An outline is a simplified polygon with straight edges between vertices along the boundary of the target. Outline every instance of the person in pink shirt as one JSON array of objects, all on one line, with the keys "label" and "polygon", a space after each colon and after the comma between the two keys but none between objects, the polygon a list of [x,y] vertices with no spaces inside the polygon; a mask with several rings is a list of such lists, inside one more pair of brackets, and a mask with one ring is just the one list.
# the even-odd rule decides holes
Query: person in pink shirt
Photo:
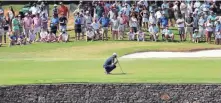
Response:
[{"label": "person in pink shirt", "polygon": [[42,22],[40,17],[38,12],[35,17],[33,19],[33,32],[34,34],[39,36],[39,39],[37,41],[41,40],[40,39],[41,26],[41,22]]},{"label": "person in pink shirt", "polygon": [[33,21],[29,14],[27,13],[26,12],[25,17],[23,21],[24,34],[25,34],[28,39],[30,36],[31,30],[32,32],[32,27]]}]

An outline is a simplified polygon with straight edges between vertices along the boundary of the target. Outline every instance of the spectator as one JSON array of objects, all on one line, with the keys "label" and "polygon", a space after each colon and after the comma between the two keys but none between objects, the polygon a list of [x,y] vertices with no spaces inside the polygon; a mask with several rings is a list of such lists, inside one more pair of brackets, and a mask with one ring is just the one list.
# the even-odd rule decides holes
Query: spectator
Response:
[{"label": "spectator", "polygon": [[145,39],[145,33],[141,30],[143,29],[139,29],[139,30],[136,35],[137,35],[137,41],[143,41],[144,43]]},{"label": "spectator", "polygon": [[148,12],[146,7],[143,7],[143,9],[140,13],[141,17],[142,15],[142,20],[143,26],[141,27],[148,28]]},{"label": "spectator", "polygon": [[200,37],[200,35],[197,29],[195,29],[194,32],[193,37],[192,35],[193,39],[194,44],[195,43],[199,43],[201,35]]},{"label": "spectator", "polygon": [[170,37],[173,42],[174,40],[174,35],[172,31],[168,29],[170,28],[167,26],[166,27],[162,32],[162,35],[165,35],[165,38],[167,42]]},{"label": "spectator", "polygon": [[49,30],[48,29],[48,18],[45,14],[44,12],[41,18],[41,27],[42,25],[41,29],[43,29],[45,31]]},{"label": "spectator", "polygon": [[86,21],[86,28],[90,27],[90,26],[92,22],[92,17],[89,12],[90,11],[86,11],[86,15],[84,17]]},{"label": "spectator", "polygon": [[58,9],[58,14],[60,15],[65,14],[63,15],[67,17],[68,19],[69,17],[69,11],[67,7],[61,2],[60,3],[60,7]]},{"label": "spectator", "polygon": [[187,7],[185,3],[183,2],[185,1],[181,1],[180,8],[180,12],[181,10],[182,19],[183,17],[185,21],[185,13],[187,13]]},{"label": "spectator", "polygon": [[32,13],[32,16],[35,15],[40,12],[40,8],[38,7],[36,3],[32,4],[34,5],[28,10]]},{"label": "spectator", "polygon": [[117,40],[118,38],[118,33],[119,23],[120,25],[119,21],[116,16],[111,20],[112,30],[112,38],[113,40]]},{"label": "spectator", "polygon": [[67,23],[68,21],[64,14],[65,13],[62,13],[60,19],[59,17],[60,30],[60,31],[65,30],[66,32],[67,28]]},{"label": "spectator", "polygon": [[7,12],[9,23],[10,21],[9,27],[10,25],[10,29],[12,32],[12,20],[14,19],[15,13],[11,5],[8,12],[8,14]]},{"label": "spectator", "polygon": [[0,20],[2,20],[4,16],[4,10],[1,3],[0,4]]},{"label": "spectator", "polygon": [[19,25],[19,34],[22,35],[24,34],[23,27],[24,23],[23,25],[23,19],[19,13],[18,17]]},{"label": "spectator", "polygon": [[211,43],[211,36],[213,32],[213,25],[211,21],[211,19],[210,19],[205,23],[206,29],[206,41],[207,43]]},{"label": "spectator", "polygon": [[134,13],[130,19],[129,24],[130,24],[130,28],[134,30],[132,31],[136,33],[138,28],[138,21],[136,17],[135,18],[135,14]]},{"label": "spectator", "polygon": [[4,35],[4,43],[6,43],[6,35],[10,34],[9,33],[9,22],[4,16],[3,20],[3,24],[4,32],[3,37]]},{"label": "spectator", "polygon": [[40,38],[41,38],[40,41],[43,42],[47,42],[47,38],[48,34],[47,30],[43,29],[41,29]]},{"label": "spectator", "polygon": [[19,31],[20,27],[19,29],[19,23],[18,16],[14,16],[16,17],[12,20],[12,31],[14,31],[14,33],[12,33],[16,36],[17,36],[21,35],[19,33],[20,29]]},{"label": "spectator", "polygon": [[128,39],[133,41],[134,39],[135,41],[135,35],[136,35],[134,31],[133,32],[133,28],[132,27],[128,33],[127,32],[128,36]]},{"label": "spectator", "polygon": [[163,30],[167,25],[168,27],[168,19],[165,15],[165,13],[161,13],[163,14],[161,18],[160,17],[160,22],[162,26]]},{"label": "spectator", "polygon": [[190,37],[190,42],[192,40],[193,28],[193,18],[191,12],[190,14],[185,20],[186,29],[185,30],[185,39],[183,40],[186,40],[188,32]]},{"label": "spectator", "polygon": [[176,0],[175,4],[172,9],[173,9],[174,14],[175,18],[176,21],[179,17],[178,18],[179,14],[179,11],[178,2]]},{"label": "spectator", "polygon": [[185,35],[184,22],[185,22],[181,15],[180,15],[176,22],[177,24],[178,30],[180,37],[180,41],[184,41],[185,39]]},{"label": "spectator", "polygon": [[[157,25],[159,29],[160,27],[162,14],[161,12],[161,9],[160,6],[155,14],[156,19],[157,17]],[[160,28],[159,30],[160,33]]]},{"label": "spectator", "polygon": [[32,30],[33,19],[32,19],[28,13],[27,14],[26,12],[25,17],[23,21],[24,26],[23,24],[24,32],[24,33],[28,39],[30,37],[30,33]]},{"label": "spectator", "polygon": [[16,45],[17,43],[17,37],[14,31],[12,31],[10,35],[9,33],[9,40],[10,44],[9,42],[9,47],[13,46],[11,45]]},{"label": "spectator", "polygon": [[102,13],[104,13],[104,9],[101,4],[98,4],[96,7],[96,16],[97,14],[96,18],[99,20],[102,16]]},{"label": "spectator", "polygon": [[91,26],[89,27],[88,28],[88,29],[86,33],[86,41],[90,40],[93,41],[95,37],[94,31],[93,31]]},{"label": "spectator", "polygon": [[61,34],[59,36],[58,41],[68,42],[69,36],[64,28],[63,30],[62,28]]},{"label": "spectator", "polygon": [[157,24],[151,24],[150,28],[149,26],[150,37],[151,41],[156,41],[157,42],[159,36],[158,31],[159,33],[159,30],[156,25]]},{"label": "spectator", "polygon": [[81,29],[81,18],[79,13],[77,13],[77,17],[75,19],[75,38],[76,40],[80,40],[80,34],[82,30]]},{"label": "spectator", "polygon": [[215,44],[220,45],[221,43],[221,25],[220,21],[217,21],[215,31]]},{"label": "spectator", "polygon": [[54,8],[52,10],[52,14],[56,16],[58,16],[58,13],[57,4],[54,4]]},{"label": "spectator", "polygon": [[205,29],[205,21],[203,17],[203,15],[201,15],[199,20],[198,21],[199,29],[199,33],[201,37],[204,37]]},{"label": "spectator", "polygon": [[48,37],[47,36],[47,40],[48,44],[50,42],[56,42],[57,40],[56,35],[51,31],[53,30],[49,30]]},{"label": "spectator", "polygon": [[151,11],[149,19],[149,24],[151,25],[152,24],[156,24],[157,19],[156,18],[153,11]]},{"label": "spectator", "polygon": [[80,14],[81,22],[81,28],[82,32],[81,30],[82,36],[82,41],[84,38],[84,36],[86,32],[86,20],[84,14],[82,14],[84,13]]},{"label": "spectator", "polygon": [[100,39],[101,36],[100,31],[100,26],[96,19],[94,19],[93,23],[91,25],[93,31],[95,36],[95,39],[98,39],[96,40]]},{"label": "spectator", "polygon": [[[101,17],[99,21],[102,27],[102,40],[104,40],[104,38],[107,40],[108,40],[108,27],[110,23],[110,19],[108,18],[106,14],[104,14],[103,17]],[[104,36],[105,36],[105,37],[104,37]]]},{"label": "spectator", "polygon": [[37,36],[39,37],[37,41],[40,41],[40,34],[42,25],[41,24],[42,21],[38,12],[35,17],[33,19],[33,32],[35,35],[39,35]]},{"label": "spectator", "polygon": [[52,19],[51,17],[50,29],[51,27],[51,32],[56,35],[57,31],[59,28],[59,19],[56,15],[53,15]]},{"label": "spectator", "polygon": [[122,12],[121,15],[117,18],[119,22],[118,32],[119,38],[120,39],[122,40],[124,37],[125,26],[127,22],[126,17],[125,19],[126,16],[126,14],[125,16]]},{"label": "spectator", "polygon": [[3,21],[4,20],[0,19],[0,48],[2,45],[2,36],[4,35],[4,31],[3,24],[4,26],[3,22]]}]

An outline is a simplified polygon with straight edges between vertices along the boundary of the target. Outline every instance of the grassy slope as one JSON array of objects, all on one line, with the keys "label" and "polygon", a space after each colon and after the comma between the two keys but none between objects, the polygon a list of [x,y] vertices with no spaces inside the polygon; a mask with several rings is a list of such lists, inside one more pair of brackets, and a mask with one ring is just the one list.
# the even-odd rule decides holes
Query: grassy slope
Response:
[{"label": "grassy slope", "polygon": [[[118,67],[114,72],[113,70],[114,75],[104,75],[102,65],[105,59],[109,56],[114,52],[116,52],[121,56],[126,54],[135,52],[140,51],[151,51],[155,50],[170,51],[186,51],[194,49],[215,48],[220,48],[220,46],[202,43],[200,44],[194,44],[186,42],[184,43],[166,43],[160,42],[156,43],[150,42],[139,42],[126,41],[90,42],[78,41],[80,42],[60,43],[40,43],[24,46],[17,46],[10,48],[5,47],[0,49],[0,85],[24,84],[35,83],[47,83],[70,82],[139,82],[151,82],[156,83],[160,82],[167,83],[220,83],[221,77],[219,73],[221,72],[220,67],[221,66],[219,58],[213,59],[209,58],[199,59],[145,59],[129,60],[121,59],[120,62],[123,69],[127,74],[125,75],[120,75],[120,70]],[[69,34],[73,37],[74,34],[72,30]],[[19,6],[15,7],[14,5],[12,6],[19,9]],[[173,32],[177,34],[177,30]],[[178,39],[178,34],[175,38]]]}]

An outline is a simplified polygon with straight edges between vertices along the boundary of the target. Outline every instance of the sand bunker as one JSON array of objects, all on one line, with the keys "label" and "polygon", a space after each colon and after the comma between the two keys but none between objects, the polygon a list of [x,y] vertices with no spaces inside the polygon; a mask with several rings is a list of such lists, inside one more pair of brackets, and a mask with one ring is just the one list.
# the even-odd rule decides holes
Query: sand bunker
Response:
[{"label": "sand bunker", "polygon": [[123,56],[120,58],[193,58],[208,57],[221,57],[221,50],[201,50],[203,51],[189,52],[149,52],[135,53]]}]

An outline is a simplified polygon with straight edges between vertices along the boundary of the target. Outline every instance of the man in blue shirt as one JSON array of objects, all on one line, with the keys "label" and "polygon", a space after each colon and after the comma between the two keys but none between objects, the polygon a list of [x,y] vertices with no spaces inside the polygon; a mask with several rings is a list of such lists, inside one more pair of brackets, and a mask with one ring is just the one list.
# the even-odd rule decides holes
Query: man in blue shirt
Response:
[{"label": "man in blue shirt", "polygon": [[82,32],[81,27],[81,20],[80,13],[78,12],[76,17],[75,18],[75,22],[74,20],[75,24],[75,40],[80,40],[80,33]]},{"label": "man in blue shirt", "polygon": [[111,71],[116,68],[116,64],[119,62],[115,59],[117,58],[117,54],[116,53],[112,53],[114,54],[106,60],[103,66],[104,70],[105,68],[105,73],[108,74],[110,74]]},{"label": "man in blue shirt", "polygon": [[104,35],[106,40],[109,38],[107,38],[108,36],[108,28],[110,21],[110,20],[105,13],[104,15],[103,13],[103,17],[100,18],[99,21],[101,25],[102,29],[102,39],[104,42]]},{"label": "man in blue shirt", "polygon": [[59,27],[59,19],[56,15],[52,15],[54,16],[51,18],[51,23],[50,23],[52,34],[53,32],[56,36],[57,30]]},{"label": "man in blue shirt", "polygon": [[161,14],[163,14],[161,18],[160,17],[160,22],[163,28],[164,29],[167,25],[168,27],[168,18],[166,17],[164,12]]}]

